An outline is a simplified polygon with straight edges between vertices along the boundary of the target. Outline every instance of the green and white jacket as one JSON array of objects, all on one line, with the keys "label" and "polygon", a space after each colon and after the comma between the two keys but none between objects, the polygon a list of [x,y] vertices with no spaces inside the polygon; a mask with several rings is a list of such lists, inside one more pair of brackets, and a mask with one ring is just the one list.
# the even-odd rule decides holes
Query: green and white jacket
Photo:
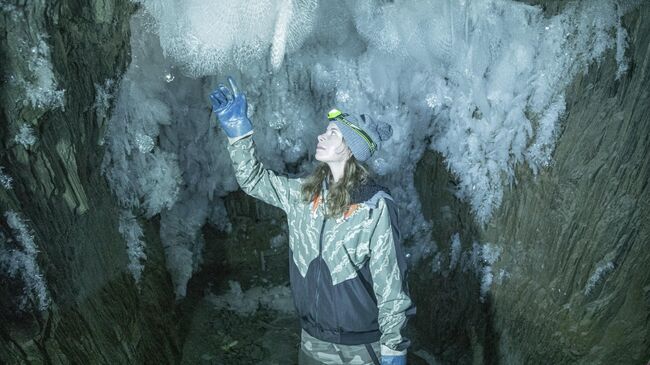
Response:
[{"label": "green and white jacket", "polygon": [[231,139],[228,147],[238,183],[247,194],[285,210],[289,227],[290,277],[293,298],[303,329],[316,338],[330,342],[349,345],[366,344],[380,340],[383,355],[404,354],[410,343],[401,333],[409,316],[415,315],[415,307],[409,297],[406,281],[406,265],[399,234],[396,207],[387,190],[371,182],[353,191],[353,203],[346,213],[335,219],[325,217],[327,186],[323,185],[322,194],[309,203],[301,199],[301,185],[304,179],[282,176],[264,168],[256,157],[252,137],[247,136],[241,139]]}]

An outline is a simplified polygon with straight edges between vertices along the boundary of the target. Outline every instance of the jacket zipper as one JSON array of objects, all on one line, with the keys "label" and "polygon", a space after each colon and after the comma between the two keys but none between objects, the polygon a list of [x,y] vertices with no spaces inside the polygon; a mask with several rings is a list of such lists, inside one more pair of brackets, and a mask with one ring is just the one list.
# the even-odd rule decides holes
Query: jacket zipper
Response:
[{"label": "jacket zipper", "polygon": [[322,261],[322,252],[323,236],[325,225],[327,218],[324,216],[323,221],[321,228],[319,240],[319,251],[318,260],[319,258],[316,286],[316,294],[315,298],[316,306],[316,312],[315,314],[317,326],[319,322],[318,318],[319,310],[319,294],[320,282]]}]

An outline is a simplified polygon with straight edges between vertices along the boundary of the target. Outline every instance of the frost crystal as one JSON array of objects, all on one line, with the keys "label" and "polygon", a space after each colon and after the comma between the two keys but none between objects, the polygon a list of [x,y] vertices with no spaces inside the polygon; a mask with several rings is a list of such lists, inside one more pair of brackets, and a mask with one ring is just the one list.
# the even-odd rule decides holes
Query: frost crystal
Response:
[{"label": "frost crystal", "polygon": [[349,102],[351,100],[351,96],[349,92],[342,90],[337,90],[336,94],[336,98],[337,102],[342,104],[345,103]]},{"label": "frost crystal", "polygon": [[140,283],[142,273],[144,269],[144,261],[146,260],[145,247],[145,242],[142,240],[143,236],[143,231],[136,219],[130,211],[125,210],[121,213],[119,223],[119,230],[126,242],[129,261],[128,267],[136,283]]},{"label": "frost crystal", "polygon": [[194,76],[211,74],[225,67],[232,65],[243,67],[247,64],[267,58],[275,70],[279,69],[286,54],[298,49],[310,34],[318,4],[316,0],[265,0],[253,2],[225,1],[217,5],[198,0],[192,0],[181,3],[171,0],[140,0],[146,10],[156,19],[162,48],[166,54],[177,61],[188,72]]},{"label": "frost crystal", "polygon": [[587,296],[591,294],[596,288],[605,278],[610,272],[614,270],[614,264],[610,261],[596,268],[594,272],[588,280],[583,293]]},{"label": "frost crystal", "polygon": [[479,271],[481,280],[480,293],[480,301],[484,303],[493,281],[492,265],[497,261],[501,254],[502,248],[490,243],[486,243],[480,247],[481,262]]},{"label": "frost crystal", "polygon": [[4,167],[0,166],[0,184],[4,189],[8,190],[12,188],[13,177],[7,175],[2,171],[4,171]]},{"label": "frost crystal", "polygon": [[148,153],[152,151],[155,145],[154,141],[153,140],[150,136],[144,134],[138,133],[135,138],[138,149],[141,153]]},{"label": "frost crystal", "polygon": [[389,170],[389,166],[387,161],[385,159],[381,158],[374,158],[371,163],[373,168],[373,169],[377,175],[381,176],[387,174]]},{"label": "frost crystal", "polygon": [[14,138],[14,142],[21,144],[25,148],[27,148],[35,143],[36,141],[32,127],[23,123],[20,127],[19,132]]},{"label": "frost crystal", "polygon": [[34,240],[34,236],[25,223],[18,214],[12,211],[7,211],[5,215],[7,223],[14,233],[17,243],[21,246],[20,249],[9,249],[6,247],[0,247],[0,267],[7,271],[12,278],[21,277],[25,285],[25,296],[21,305],[22,309],[26,306],[28,297],[35,301],[40,312],[45,310],[49,307],[50,300],[45,279],[42,274],[37,262],[37,257],[38,251]]},{"label": "frost crystal", "polygon": [[450,263],[449,268],[450,270],[454,270],[459,260],[461,252],[461,245],[459,233],[455,233],[452,235],[452,239],[450,255]]},{"label": "frost crystal", "polygon": [[494,280],[493,266],[498,260],[502,252],[502,248],[490,243],[481,244],[477,242],[473,242],[471,251],[464,252],[461,262],[462,269],[466,272],[472,272],[476,275],[480,282],[479,300],[484,303]]},{"label": "frost crystal", "polygon": [[537,174],[540,167],[546,167],[550,165],[552,154],[557,137],[560,117],[564,114],[566,107],[564,96],[562,95],[553,103],[549,106],[547,112],[539,121],[535,141],[526,151],[526,157],[533,172]]},{"label": "frost crystal", "polygon": [[22,80],[26,98],[30,105],[35,108],[49,108],[54,109],[59,108],[64,109],[64,98],[65,90],[57,90],[57,84],[52,70],[52,66],[50,60],[50,51],[48,46],[42,36],[38,36],[37,44],[29,50],[27,65],[31,73],[29,81]]},{"label": "frost crystal", "polygon": [[616,80],[620,79],[622,75],[626,73],[629,67],[628,62],[629,62],[625,55],[625,50],[627,46],[628,35],[626,29],[621,26],[620,21],[620,17],[617,24],[616,37],[616,53],[615,58],[617,62],[618,66],[616,76]]},{"label": "frost crystal", "polygon": [[238,282],[234,281],[229,281],[230,290],[228,293],[218,296],[209,293],[206,298],[216,309],[226,309],[237,313],[240,315],[249,316],[254,314],[261,307],[277,311],[283,313],[294,313],[290,288],[286,286],[277,286],[268,288],[260,287],[254,287],[244,292]]},{"label": "frost crystal", "polygon": [[[410,39],[414,48],[418,42],[434,46],[430,49],[448,70],[429,78],[426,101],[436,117],[435,124],[440,133],[434,135],[431,147],[443,154],[450,170],[459,179],[457,197],[469,202],[478,223],[486,224],[503,199],[504,183],[513,181],[515,165],[526,162],[535,173],[550,165],[561,118],[565,111],[565,89],[574,76],[585,71],[590,63],[599,61],[608,49],[616,47],[620,71],[624,70],[625,29],[621,28],[616,2],[603,0],[567,4],[562,13],[552,17],[544,17],[540,8],[507,1],[495,3],[466,2],[445,6],[446,11],[432,17],[430,24],[435,30],[431,39]],[[384,20],[396,22],[401,21],[400,15],[407,10],[387,7],[384,11],[392,14]],[[408,44],[401,42],[400,47],[417,56]],[[435,95],[449,95],[450,99],[439,100]]]},{"label": "frost crystal", "polygon": [[439,105],[440,105],[438,98],[439,97],[435,94],[431,93],[426,96],[425,101],[428,107],[433,109]]},{"label": "frost crystal", "polygon": [[145,199],[144,204],[146,208],[148,217],[155,215],[165,208],[170,208],[176,200],[179,192],[179,185],[182,180],[181,173],[178,164],[177,157],[173,154],[161,151],[156,151],[155,153],[147,154],[148,166],[148,170],[143,172],[138,179],[139,189]]},{"label": "frost crystal", "polygon": [[95,109],[96,115],[98,120],[102,120],[106,118],[108,110],[110,107],[111,100],[113,99],[113,95],[114,81],[110,79],[106,79],[103,85],[95,84],[95,99],[93,107]]}]

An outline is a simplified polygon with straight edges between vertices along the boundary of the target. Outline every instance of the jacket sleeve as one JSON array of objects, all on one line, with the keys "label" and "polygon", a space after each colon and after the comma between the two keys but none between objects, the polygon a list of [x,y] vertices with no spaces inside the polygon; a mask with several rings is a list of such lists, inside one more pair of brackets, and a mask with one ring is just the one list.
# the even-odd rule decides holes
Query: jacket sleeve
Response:
[{"label": "jacket sleeve", "polygon": [[373,288],[377,299],[379,327],[382,333],[380,340],[382,355],[396,355],[405,354],[410,341],[401,335],[402,330],[405,326],[408,318],[415,314],[416,309],[409,296],[406,278],[406,263],[401,243],[398,222],[397,209],[392,200],[383,197],[379,202],[374,214],[378,214],[377,223],[371,235],[370,246],[371,250],[369,266],[373,281]]},{"label": "jacket sleeve", "polygon": [[255,152],[255,146],[252,138],[250,134],[237,139],[229,139],[228,148],[237,181],[244,192],[267,203],[282,209],[286,212],[290,204],[291,190],[292,185],[299,185],[296,181],[285,176],[279,175],[272,171],[265,169],[263,165],[258,161]]}]

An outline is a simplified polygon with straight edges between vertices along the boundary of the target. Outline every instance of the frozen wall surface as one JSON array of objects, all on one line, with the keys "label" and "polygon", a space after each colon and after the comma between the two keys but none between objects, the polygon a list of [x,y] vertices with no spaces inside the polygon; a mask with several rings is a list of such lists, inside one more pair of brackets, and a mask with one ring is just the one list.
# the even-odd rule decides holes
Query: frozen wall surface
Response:
[{"label": "frozen wall surface", "polygon": [[[284,0],[255,2],[143,1],[141,10],[132,21],[132,64],[120,82],[116,112],[111,120],[106,140],[108,151],[104,164],[105,172],[124,207],[139,207],[149,216],[163,212],[163,235],[179,297],[201,257],[202,240],[198,230],[208,220],[224,228],[228,224],[219,198],[237,188],[230,170],[223,137],[210,112],[207,94],[229,74],[234,74],[248,97],[260,155],[267,168],[302,175],[312,170],[316,135],[325,128],[325,113],[334,106],[351,113],[368,113],[393,125],[395,135],[369,163],[381,182],[389,186],[402,209],[402,228],[416,258],[423,252],[422,245],[431,247],[430,225],[423,217],[413,182],[414,166],[428,148],[440,153],[458,182],[454,194],[469,203],[476,223],[485,226],[501,203],[505,187],[518,183],[514,171],[518,165],[528,166],[535,174],[553,164],[552,155],[565,109],[565,87],[592,62],[600,62],[606,50],[615,48],[618,70],[611,78],[618,78],[628,68],[625,53],[627,34],[619,19],[636,4],[605,0],[570,3],[555,16],[545,16],[541,8],[512,1],[331,1],[325,2]],[[172,227],[191,227],[192,232],[180,232]]]}]

